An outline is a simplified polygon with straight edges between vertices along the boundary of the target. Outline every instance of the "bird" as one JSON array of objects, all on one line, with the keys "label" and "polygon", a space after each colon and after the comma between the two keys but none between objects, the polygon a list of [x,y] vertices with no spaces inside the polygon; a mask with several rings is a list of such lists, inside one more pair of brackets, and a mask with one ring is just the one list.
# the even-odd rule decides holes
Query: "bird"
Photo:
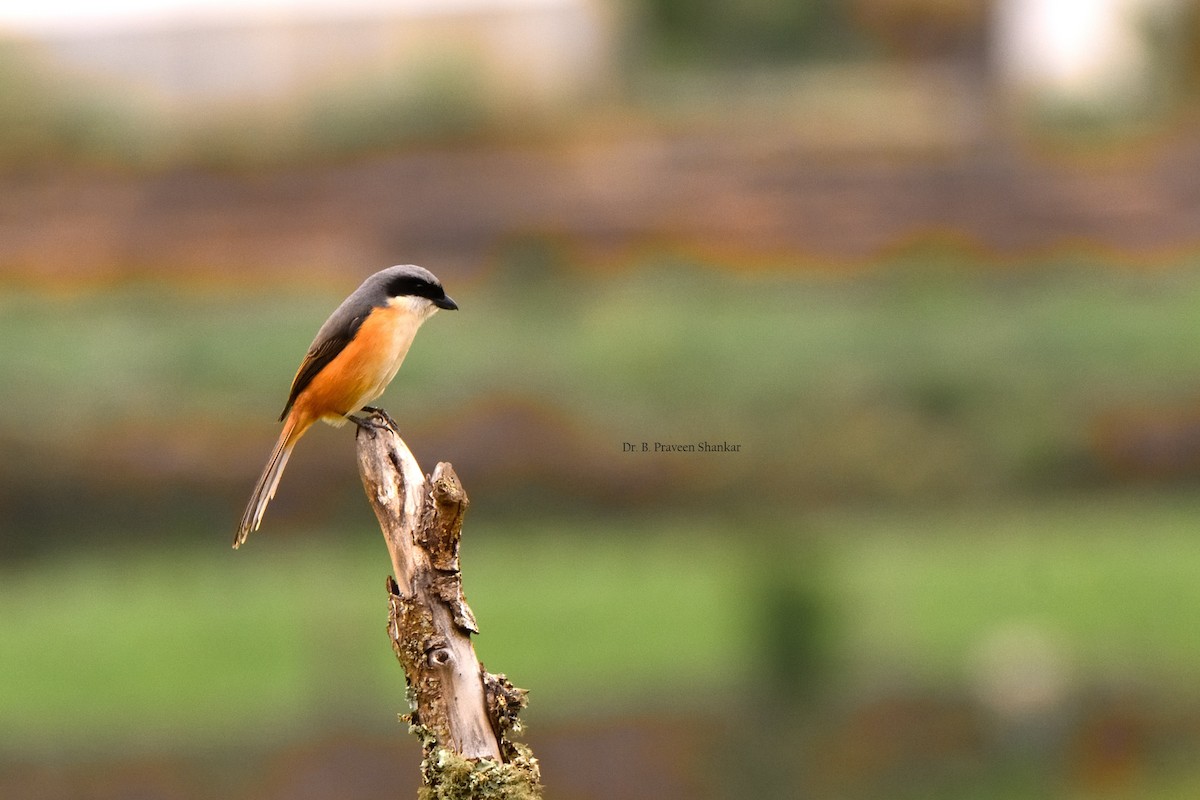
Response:
[{"label": "bird", "polygon": [[351,420],[361,427],[380,427],[364,418],[353,415],[358,411],[379,412],[390,424],[390,418],[367,404],[379,397],[396,375],[420,326],[439,310],[458,310],[458,304],[446,294],[439,279],[427,270],[417,265],[395,265],[372,274],[332,312],[315,336],[292,381],[290,392],[280,417],[283,428],[242,517],[233,542],[234,550],[244,544],[249,533],[259,528],[267,506],[275,494],[283,472],[296,443],[318,419],[338,427]]}]

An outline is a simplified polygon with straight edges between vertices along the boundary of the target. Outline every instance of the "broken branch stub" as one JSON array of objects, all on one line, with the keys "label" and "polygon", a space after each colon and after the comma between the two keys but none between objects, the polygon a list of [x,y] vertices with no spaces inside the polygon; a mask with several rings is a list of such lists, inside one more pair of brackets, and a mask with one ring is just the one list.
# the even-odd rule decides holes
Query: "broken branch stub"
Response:
[{"label": "broken branch stub", "polygon": [[537,761],[524,745],[508,741],[507,734],[519,730],[517,714],[525,704],[525,691],[514,687],[504,676],[487,673],[479,662],[469,635],[479,630],[463,593],[458,554],[464,514],[470,502],[450,463],[439,463],[427,479],[402,439],[393,430],[359,429],[358,456],[361,477],[384,534],[396,575],[387,581],[389,600],[389,634],[394,652],[405,669],[410,697],[415,707],[410,719],[426,745],[423,769],[427,783],[445,758],[432,758],[434,749],[444,748],[463,759],[489,765],[487,774],[503,778],[505,785],[526,787],[535,797],[540,793]]}]

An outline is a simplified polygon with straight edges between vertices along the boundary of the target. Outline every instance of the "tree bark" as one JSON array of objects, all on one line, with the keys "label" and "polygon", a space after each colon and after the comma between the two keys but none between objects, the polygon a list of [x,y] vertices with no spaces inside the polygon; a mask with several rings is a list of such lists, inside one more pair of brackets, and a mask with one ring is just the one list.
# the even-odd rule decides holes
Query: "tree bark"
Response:
[{"label": "tree bark", "polygon": [[367,495],[381,525],[396,576],[387,580],[389,599],[389,638],[406,674],[409,698],[414,710],[407,716],[414,733],[421,737],[424,749],[422,797],[529,798],[541,796],[538,763],[526,746],[509,740],[508,733],[519,731],[518,711],[524,707],[526,692],[513,686],[504,676],[487,673],[476,656],[470,635],[479,629],[463,593],[458,554],[463,518],[470,501],[450,463],[439,463],[427,477],[386,416],[378,415],[379,427],[360,427],[357,437],[359,469]]}]

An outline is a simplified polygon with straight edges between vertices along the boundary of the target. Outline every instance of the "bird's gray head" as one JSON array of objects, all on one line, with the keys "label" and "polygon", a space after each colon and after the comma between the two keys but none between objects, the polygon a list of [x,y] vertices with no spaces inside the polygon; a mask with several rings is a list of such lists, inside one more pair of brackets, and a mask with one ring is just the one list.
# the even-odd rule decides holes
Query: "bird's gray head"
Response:
[{"label": "bird's gray head", "polygon": [[429,316],[438,309],[455,310],[459,307],[445,292],[438,278],[424,268],[414,265],[398,265],[380,271],[369,279],[374,289],[382,294],[387,305],[397,305],[404,304],[422,316]]}]

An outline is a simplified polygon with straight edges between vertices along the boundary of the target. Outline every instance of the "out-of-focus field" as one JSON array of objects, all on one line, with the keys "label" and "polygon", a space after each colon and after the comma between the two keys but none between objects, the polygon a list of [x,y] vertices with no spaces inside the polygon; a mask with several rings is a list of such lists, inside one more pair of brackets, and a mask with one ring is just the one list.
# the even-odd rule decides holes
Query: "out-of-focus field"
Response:
[{"label": "out-of-focus field", "polygon": [[[680,720],[728,759],[731,707],[792,708],[774,739],[804,755],[770,786],[859,786],[859,797],[884,796],[897,769],[916,796],[1024,797],[1062,770],[1077,796],[1115,784],[1135,797],[1184,797],[1198,777],[1179,752],[1198,738],[1200,651],[1190,626],[1200,609],[1195,447],[1200,327],[1188,323],[1200,303],[1200,273],[1188,261],[1128,272],[1065,261],[984,268],[960,253],[912,253],[853,278],[766,273],[738,276],[688,263],[637,264],[602,276],[562,264],[518,265],[449,287],[463,311],[439,315],[423,331],[398,382],[384,397],[420,458],[452,460],[473,497],[463,554],[468,593],[484,631],[477,644],[484,662],[531,689],[533,730],[632,714]],[[5,520],[15,552],[0,581],[0,674],[20,691],[0,692],[0,750],[11,763],[71,763],[129,753],[215,754],[308,741],[338,728],[396,736],[403,682],[383,635],[385,552],[356,482],[348,430],[315,432],[300,448],[263,529],[237,554],[227,549],[234,521],[276,430],[271,421],[309,336],[348,287],[162,282],[86,288],[11,284],[0,297],[0,364],[3,416]],[[625,453],[624,442],[738,442],[739,453]],[[721,767],[728,781],[769,752],[747,745],[746,763]],[[1092,748],[1116,747],[1123,772],[1113,779],[1108,756],[1092,764]],[[510,437],[491,434],[497,420],[514,422]]]},{"label": "out-of-focus field", "polygon": [[[755,520],[742,530],[701,519],[541,521],[519,531],[473,518],[463,560],[484,633],[476,640],[482,659],[535,689],[530,717],[536,722],[582,712],[716,710],[753,692],[745,677],[761,674],[774,559],[786,559],[795,588],[819,593],[821,626],[841,675],[831,682],[842,690],[880,681],[984,691],[987,646],[1011,630],[1036,631],[1053,649],[1054,663],[1028,666],[1062,671],[1076,684],[1094,688],[1127,682],[1166,693],[1189,693],[1200,663],[1192,622],[1200,613],[1200,556],[1193,532],[1200,499],[1130,495],[1116,499],[1028,502],[929,512],[846,511],[805,516],[806,547],[773,551],[754,541],[771,523]],[[230,743],[230,737],[293,737],[334,719],[385,729],[404,706],[401,675],[384,637],[386,552],[366,525],[300,541],[271,542],[236,555],[212,546],[117,548],[109,554],[57,558],[6,578],[0,596],[0,672],[22,691],[0,694],[1,743],[11,753],[61,748],[82,753],[137,747],[201,749]],[[820,589],[810,585],[820,566]]]},{"label": "out-of-focus field", "polygon": [[[381,401],[397,414],[417,447],[457,464],[477,497],[512,508],[508,495],[555,494],[559,504],[650,506],[688,502],[798,508],[801,503],[935,501],[1092,489],[1126,481],[1187,479],[1200,465],[1192,435],[1200,423],[1200,386],[1194,367],[1200,328],[1187,322],[1200,302],[1200,274],[1187,262],[1139,272],[1044,262],[1000,269],[973,268],[957,255],[913,255],[855,279],[769,275],[739,277],[682,264],[642,264],[603,277],[550,268],[451,284],[463,312],[438,316],[422,333],[400,379]],[[62,506],[30,501],[58,490],[36,476],[38,468],[53,469],[93,489],[100,504],[132,486],[152,497],[156,483],[191,493],[207,523],[232,518],[276,431],[273,421],[305,346],[327,312],[360,276],[340,286],[269,288],[198,283],[121,285],[94,292],[9,286],[0,298],[0,372],[15,377],[0,386],[0,437],[18,456],[3,465],[10,525],[35,526]],[[323,429],[299,450],[279,499],[282,509],[312,499],[288,485],[322,488],[330,478],[322,460],[349,452],[338,432]],[[741,443],[736,454],[623,454],[623,443],[700,441]]]}]

